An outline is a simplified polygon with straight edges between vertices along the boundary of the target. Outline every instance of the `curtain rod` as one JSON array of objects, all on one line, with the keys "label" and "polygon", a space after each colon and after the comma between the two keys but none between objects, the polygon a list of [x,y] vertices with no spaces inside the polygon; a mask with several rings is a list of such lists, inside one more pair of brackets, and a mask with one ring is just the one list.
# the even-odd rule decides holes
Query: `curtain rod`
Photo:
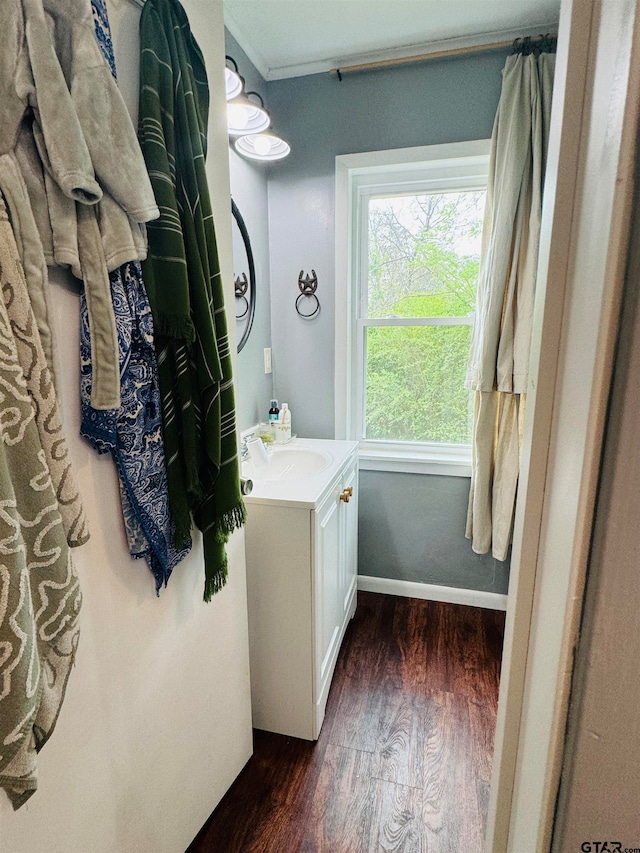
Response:
[{"label": "curtain rod", "polygon": [[[348,73],[382,68],[434,59],[469,54],[514,46],[514,39],[503,41],[443,50],[409,56],[335,68],[329,72],[341,79],[343,74]],[[555,39],[556,33],[546,37]]]}]

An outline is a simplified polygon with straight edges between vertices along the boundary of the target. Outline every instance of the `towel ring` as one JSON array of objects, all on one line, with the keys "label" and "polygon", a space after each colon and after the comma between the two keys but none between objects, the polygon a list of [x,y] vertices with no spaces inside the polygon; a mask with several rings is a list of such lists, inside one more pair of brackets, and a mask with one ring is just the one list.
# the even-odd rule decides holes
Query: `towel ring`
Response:
[{"label": "towel ring", "polygon": [[[301,293],[297,298],[295,303],[295,307],[297,312],[302,318],[306,319],[310,319],[314,317],[319,313],[320,309],[320,304],[318,298],[315,294],[307,294]],[[303,298],[315,299],[316,305],[315,309],[310,313],[305,313],[300,310],[300,305]]]},{"label": "towel ring", "polygon": [[[316,271],[311,269],[312,276],[307,275],[303,278],[303,270],[300,271],[298,279],[298,285],[300,292],[295,302],[295,309],[298,314],[305,319],[310,319],[316,316],[320,311],[320,304],[316,292],[318,284]],[[302,302],[303,297],[315,300],[316,306],[314,310],[310,313],[305,313],[299,309]]]}]

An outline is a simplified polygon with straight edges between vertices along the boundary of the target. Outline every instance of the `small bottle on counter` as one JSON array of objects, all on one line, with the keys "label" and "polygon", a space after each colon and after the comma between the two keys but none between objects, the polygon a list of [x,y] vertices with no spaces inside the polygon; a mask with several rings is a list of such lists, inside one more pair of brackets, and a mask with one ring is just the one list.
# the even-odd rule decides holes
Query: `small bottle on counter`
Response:
[{"label": "small bottle on counter", "polygon": [[279,413],[278,402],[275,398],[270,401],[269,418],[269,423],[273,437],[275,438],[276,426],[279,417]]},{"label": "small bottle on counter", "polygon": [[291,414],[287,403],[283,403],[275,426],[276,432],[276,443],[282,444],[288,442],[291,438]]}]

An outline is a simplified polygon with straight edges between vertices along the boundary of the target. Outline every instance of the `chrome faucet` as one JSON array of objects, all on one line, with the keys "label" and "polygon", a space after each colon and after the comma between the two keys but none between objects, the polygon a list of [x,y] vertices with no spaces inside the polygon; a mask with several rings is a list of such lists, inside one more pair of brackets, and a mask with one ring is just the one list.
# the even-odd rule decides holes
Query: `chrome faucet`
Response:
[{"label": "chrome faucet", "polygon": [[247,445],[247,440],[254,437],[254,433],[249,433],[241,438],[240,445],[240,451],[241,461],[245,461],[249,459],[250,455],[249,449]]}]

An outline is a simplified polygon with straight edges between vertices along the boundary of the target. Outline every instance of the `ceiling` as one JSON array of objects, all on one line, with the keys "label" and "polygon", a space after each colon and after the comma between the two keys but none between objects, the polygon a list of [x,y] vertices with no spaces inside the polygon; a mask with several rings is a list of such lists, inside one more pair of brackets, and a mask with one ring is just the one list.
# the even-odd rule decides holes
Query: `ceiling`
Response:
[{"label": "ceiling", "polygon": [[347,65],[513,39],[518,36],[556,32],[561,0],[224,0],[225,24],[264,78],[270,80],[321,72]]}]

